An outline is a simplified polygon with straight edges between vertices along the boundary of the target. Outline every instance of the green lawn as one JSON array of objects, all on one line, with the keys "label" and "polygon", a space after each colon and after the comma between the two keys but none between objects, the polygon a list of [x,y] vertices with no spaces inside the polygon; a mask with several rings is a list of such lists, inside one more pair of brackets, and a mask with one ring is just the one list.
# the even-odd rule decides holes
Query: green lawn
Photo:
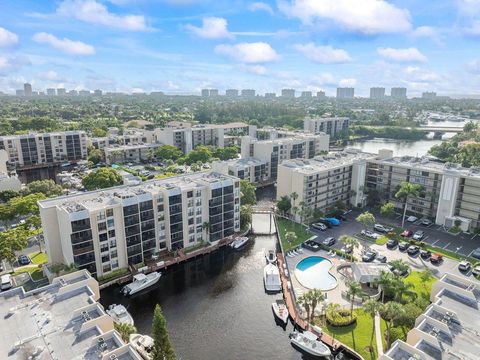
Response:
[{"label": "green lawn", "polygon": [[[309,231],[307,227],[303,225],[284,218],[277,217],[277,222],[280,240],[281,240],[284,253],[290,249],[298,246],[306,240],[310,238],[315,235]],[[290,243],[285,240],[285,234],[288,232],[293,232],[298,236],[295,242]]]},{"label": "green lawn", "polygon": [[31,259],[33,264],[44,264],[48,262],[48,257],[46,253],[44,252],[36,252],[38,253],[31,254],[29,255]]},{"label": "green lawn", "polygon": [[437,279],[436,278],[432,276],[428,281],[424,283],[421,278],[420,276],[421,272],[416,271],[412,271],[405,279],[406,284],[407,283],[412,283],[414,286],[414,290],[417,294],[417,296],[422,296],[428,298],[429,298],[432,286],[433,283],[437,281]]},{"label": "green lawn", "polygon": [[24,273],[30,273],[31,276],[34,281],[38,281],[44,279],[45,277],[43,273],[43,270],[38,268],[37,266],[33,266],[29,265],[31,266],[20,267],[22,268],[17,268],[15,272],[12,274],[13,276],[18,275]]}]

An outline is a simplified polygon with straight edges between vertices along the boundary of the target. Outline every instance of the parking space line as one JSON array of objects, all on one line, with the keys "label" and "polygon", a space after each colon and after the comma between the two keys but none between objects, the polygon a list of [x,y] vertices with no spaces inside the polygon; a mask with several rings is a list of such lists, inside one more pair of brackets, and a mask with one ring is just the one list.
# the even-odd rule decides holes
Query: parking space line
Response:
[{"label": "parking space line", "polygon": [[432,243],[431,244],[433,247],[437,242],[441,241],[438,239]]},{"label": "parking space line", "polygon": [[461,248],[462,250],[462,246],[461,246],[457,248],[455,252],[455,253],[459,253],[458,252]]},{"label": "parking space line", "polygon": [[476,250],[472,250],[468,255],[468,257],[471,257],[471,254]]},{"label": "parking space line", "polygon": [[450,241],[448,244],[443,247],[443,249],[446,249],[451,243]]}]

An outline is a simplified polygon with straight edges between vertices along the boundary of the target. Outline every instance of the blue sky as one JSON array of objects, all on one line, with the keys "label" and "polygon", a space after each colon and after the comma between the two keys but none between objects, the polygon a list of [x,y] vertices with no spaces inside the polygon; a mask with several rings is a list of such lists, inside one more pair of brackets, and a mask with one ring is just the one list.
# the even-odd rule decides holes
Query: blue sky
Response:
[{"label": "blue sky", "polygon": [[331,96],[337,86],[355,86],[357,95],[367,95],[371,86],[406,86],[410,97],[427,90],[434,90],[441,94],[480,94],[480,0],[391,1],[375,0],[291,0],[261,1],[231,0],[63,0],[53,1],[1,0],[0,5],[0,91],[11,93],[25,82],[31,82],[35,91],[50,87],[131,92],[160,90],[169,93],[199,93],[201,88],[218,88],[222,92],[228,88],[254,88],[261,93],[290,88],[315,91],[324,90]]}]

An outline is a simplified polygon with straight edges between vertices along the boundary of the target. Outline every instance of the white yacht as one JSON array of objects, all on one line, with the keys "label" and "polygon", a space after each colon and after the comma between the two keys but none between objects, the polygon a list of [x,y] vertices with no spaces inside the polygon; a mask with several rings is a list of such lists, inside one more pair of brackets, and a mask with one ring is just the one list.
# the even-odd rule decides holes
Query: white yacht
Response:
[{"label": "white yacht", "polygon": [[286,305],[284,301],[285,300],[276,300],[276,301],[272,303],[272,308],[274,313],[276,317],[283,321],[284,324],[287,324],[289,316],[289,313]]},{"label": "white yacht", "polygon": [[273,264],[267,264],[264,269],[264,284],[266,291],[271,292],[277,292],[281,291],[282,287],[280,278],[280,274],[278,268]]},{"label": "white yacht", "polygon": [[331,353],[330,349],[325,344],[321,342],[315,334],[309,331],[301,333],[295,331],[290,334],[290,339],[291,343],[295,345],[303,351],[311,355],[319,357],[330,357]]},{"label": "white yacht", "polygon": [[248,242],[249,238],[247,237],[238,237],[231,243],[231,247],[236,250],[240,248],[246,244]]},{"label": "white yacht", "polygon": [[141,273],[133,276],[133,282],[127,285],[122,288],[122,292],[125,296],[132,295],[145,289],[157,283],[161,277],[161,273],[157,272],[153,272],[146,275]]},{"label": "white yacht", "polygon": [[106,310],[106,313],[112,318],[114,322],[119,323],[123,323],[127,324],[134,325],[134,322],[133,318],[124,306],[120,304],[118,306],[117,304],[113,304],[109,306],[108,310]]},{"label": "white yacht", "polygon": [[140,355],[144,360],[152,360],[152,352],[154,343],[153,339],[149,336],[147,335],[135,334],[131,334],[129,338],[129,341],[131,345]]},{"label": "white yacht", "polygon": [[267,262],[270,263],[274,264],[277,260],[277,258],[276,254],[274,250],[269,250],[265,255]]}]

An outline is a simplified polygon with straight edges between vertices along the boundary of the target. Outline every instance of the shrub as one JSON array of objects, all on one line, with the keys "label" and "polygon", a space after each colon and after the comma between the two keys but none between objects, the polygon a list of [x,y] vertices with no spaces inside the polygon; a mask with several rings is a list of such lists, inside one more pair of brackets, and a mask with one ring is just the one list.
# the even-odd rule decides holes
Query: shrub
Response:
[{"label": "shrub", "polygon": [[330,311],[326,313],[326,317],[327,321],[330,325],[339,327],[348,326],[354,324],[356,321],[356,317],[357,317],[355,313],[353,313],[353,317],[350,316],[350,311],[346,310],[340,310],[334,312]]},{"label": "shrub", "polygon": [[405,333],[401,327],[392,327],[391,330],[390,335],[391,343],[399,339],[405,341],[406,339]]}]

